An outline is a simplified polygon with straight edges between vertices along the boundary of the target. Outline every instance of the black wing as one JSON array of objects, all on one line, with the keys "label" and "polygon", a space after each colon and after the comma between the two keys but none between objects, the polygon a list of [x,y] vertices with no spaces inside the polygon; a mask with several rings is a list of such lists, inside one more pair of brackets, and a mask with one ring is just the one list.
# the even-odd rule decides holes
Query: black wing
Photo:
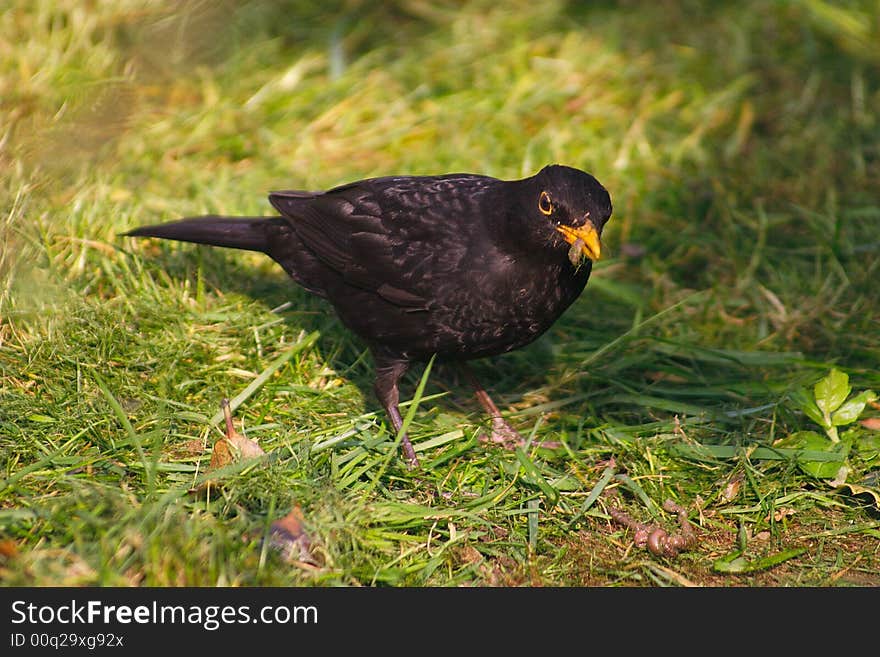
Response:
[{"label": "black wing", "polygon": [[471,232],[480,224],[477,210],[482,195],[498,180],[463,173],[436,177],[395,177],[371,179],[338,187],[325,192],[282,191],[270,193],[270,203],[287,219],[299,238],[323,263],[341,274],[348,283],[375,292],[391,303],[414,311],[428,309],[436,277],[454,268],[466,252]]}]

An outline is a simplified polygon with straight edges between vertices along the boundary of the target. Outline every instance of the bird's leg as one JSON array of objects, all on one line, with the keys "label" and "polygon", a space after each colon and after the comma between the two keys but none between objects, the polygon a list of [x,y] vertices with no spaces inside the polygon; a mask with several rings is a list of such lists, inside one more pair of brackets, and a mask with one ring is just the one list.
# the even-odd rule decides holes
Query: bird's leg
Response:
[{"label": "bird's leg", "polygon": [[490,435],[484,441],[502,445],[506,449],[514,449],[524,444],[525,440],[501,415],[500,411],[491,398],[479,382],[467,363],[459,363],[461,370],[473,388],[478,401],[490,416],[492,426]]},{"label": "bird's leg", "polygon": [[[409,365],[408,361],[383,356],[373,355],[376,362],[376,376],[374,384],[374,391],[378,399],[383,406],[390,420],[396,435],[400,433],[403,423],[399,408],[399,397],[398,382],[407,370]],[[419,467],[419,462],[408,435],[404,432],[401,438],[401,446],[407,465],[411,469]]]}]

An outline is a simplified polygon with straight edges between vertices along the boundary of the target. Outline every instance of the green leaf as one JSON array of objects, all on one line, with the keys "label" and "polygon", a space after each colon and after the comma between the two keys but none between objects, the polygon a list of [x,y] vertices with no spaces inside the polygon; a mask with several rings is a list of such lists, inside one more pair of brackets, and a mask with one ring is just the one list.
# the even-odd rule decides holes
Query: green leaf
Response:
[{"label": "green leaf", "polygon": [[790,559],[798,556],[806,551],[806,548],[797,548],[786,550],[766,557],[750,560],[746,559],[739,550],[718,559],[713,564],[713,569],[717,572],[735,574],[743,574],[767,569],[773,567]]},{"label": "green leaf", "polygon": [[749,459],[757,460],[785,461],[789,460],[812,461],[829,461],[839,462],[839,455],[820,450],[808,450],[801,448],[783,448],[776,445],[772,447],[759,447],[752,449],[746,449],[740,446],[720,445],[704,445],[696,443],[692,445],[684,444],[670,445],[670,452],[679,456],[705,462],[710,462],[720,459],[740,459],[747,454]]},{"label": "green leaf", "polygon": [[713,563],[713,568],[716,572],[729,573],[739,573],[743,572],[748,563],[746,559],[742,555],[741,550],[737,550],[732,553],[723,557],[716,559]]},{"label": "green leaf", "polygon": [[880,435],[868,435],[866,436],[859,436],[855,441],[855,447],[860,459],[869,464],[875,461],[880,462]]},{"label": "green leaf", "polygon": [[847,401],[832,414],[831,418],[833,426],[839,426],[849,424],[856,421],[861,414],[867,404],[875,400],[877,396],[873,391],[867,390]]},{"label": "green leaf", "polygon": [[791,398],[806,415],[817,424],[824,427],[825,425],[825,419],[823,413],[816,404],[813,394],[801,387],[792,393]]},{"label": "green leaf", "polygon": [[826,425],[826,420],[816,403],[813,399],[805,399],[802,408],[803,412],[811,419],[819,425],[825,427]]},{"label": "green leaf", "polygon": [[847,374],[834,368],[828,375],[817,383],[814,388],[814,393],[817,405],[824,415],[829,415],[840,407],[848,396],[851,390]]},{"label": "green leaf", "polygon": [[814,450],[822,452],[830,451],[829,447],[830,443],[826,437],[814,431],[799,431],[773,443],[773,449],[798,450]]},{"label": "green leaf", "polygon": [[812,431],[802,431],[791,435],[775,444],[773,447],[801,449],[806,451],[823,453],[827,457],[821,460],[813,460],[802,457],[798,459],[798,464],[802,471],[811,476],[823,479],[834,479],[844,465],[852,444],[852,438],[848,437],[838,442],[834,442],[827,437]]}]

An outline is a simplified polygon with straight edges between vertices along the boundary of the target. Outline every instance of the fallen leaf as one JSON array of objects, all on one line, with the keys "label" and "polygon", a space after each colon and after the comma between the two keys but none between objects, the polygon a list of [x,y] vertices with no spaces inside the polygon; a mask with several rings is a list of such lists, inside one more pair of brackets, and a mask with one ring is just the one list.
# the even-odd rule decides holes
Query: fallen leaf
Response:
[{"label": "fallen leaf", "polygon": [[852,494],[858,495],[861,494],[866,494],[872,497],[876,506],[880,509],[880,488],[869,487],[851,483],[846,483],[841,486],[844,488],[849,488]]},{"label": "fallen leaf", "polygon": [[208,469],[213,470],[220,468],[233,462],[234,458],[228,441],[224,436],[216,441],[213,447],[211,460]]},{"label": "fallen leaf", "polygon": [[256,458],[265,454],[264,450],[254,441],[242,435],[235,431],[232,415],[228,400],[224,399],[221,403],[226,423],[226,436],[217,440],[214,445],[209,470],[217,469],[240,459]]},{"label": "fallen leaf", "polygon": [[[209,473],[237,462],[241,462],[265,455],[265,451],[254,441],[249,439],[235,431],[230,407],[227,399],[222,399],[221,406],[226,422],[226,435],[218,439],[213,445],[211,458],[205,473]],[[189,491],[198,495],[205,494],[220,483],[212,477],[204,478],[197,486]],[[195,446],[193,440],[187,445],[191,448]]]},{"label": "fallen leaf", "polygon": [[735,499],[739,493],[741,488],[744,476],[742,473],[737,473],[727,484],[721,494],[721,497],[724,502],[728,503]]},{"label": "fallen leaf", "polygon": [[15,540],[7,539],[5,540],[0,540],[0,556],[6,559],[10,559],[16,557],[18,553],[18,545]]},{"label": "fallen leaf", "polygon": [[236,450],[240,457],[245,459],[254,458],[265,455],[265,451],[254,441],[236,433],[232,438],[227,438],[227,440],[234,449]]},{"label": "fallen leaf", "polygon": [[281,552],[284,558],[289,561],[299,561],[315,565],[316,561],[311,551],[312,541],[306,530],[304,515],[300,507],[296,504],[289,513],[282,518],[271,523],[269,537],[270,545]]}]

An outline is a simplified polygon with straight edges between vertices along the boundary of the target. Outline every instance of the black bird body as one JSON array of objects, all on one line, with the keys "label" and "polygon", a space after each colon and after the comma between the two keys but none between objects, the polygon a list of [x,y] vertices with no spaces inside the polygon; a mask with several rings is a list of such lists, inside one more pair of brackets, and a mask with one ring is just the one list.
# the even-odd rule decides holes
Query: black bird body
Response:
[{"label": "black bird body", "polygon": [[[581,293],[589,278],[592,258],[598,257],[599,235],[612,210],[608,192],[588,173],[555,164],[524,180],[505,181],[481,175],[401,176],[367,179],[320,192],[288,191],[270,193],[269,200],[281,216],[252,218],[205,216],[135,229],[127,235],[164,238],[264,252],[280,264],[297,283],[330,301],[345,325],[369,344],[377,367],[376,391],[398,431],[397,383],[411,361],[426,360],[436,354],[438,359],[460,361],[506,352],[529,343],[546,331]],[[405,436],[403,443],[409,462],[416,458]]]}]

